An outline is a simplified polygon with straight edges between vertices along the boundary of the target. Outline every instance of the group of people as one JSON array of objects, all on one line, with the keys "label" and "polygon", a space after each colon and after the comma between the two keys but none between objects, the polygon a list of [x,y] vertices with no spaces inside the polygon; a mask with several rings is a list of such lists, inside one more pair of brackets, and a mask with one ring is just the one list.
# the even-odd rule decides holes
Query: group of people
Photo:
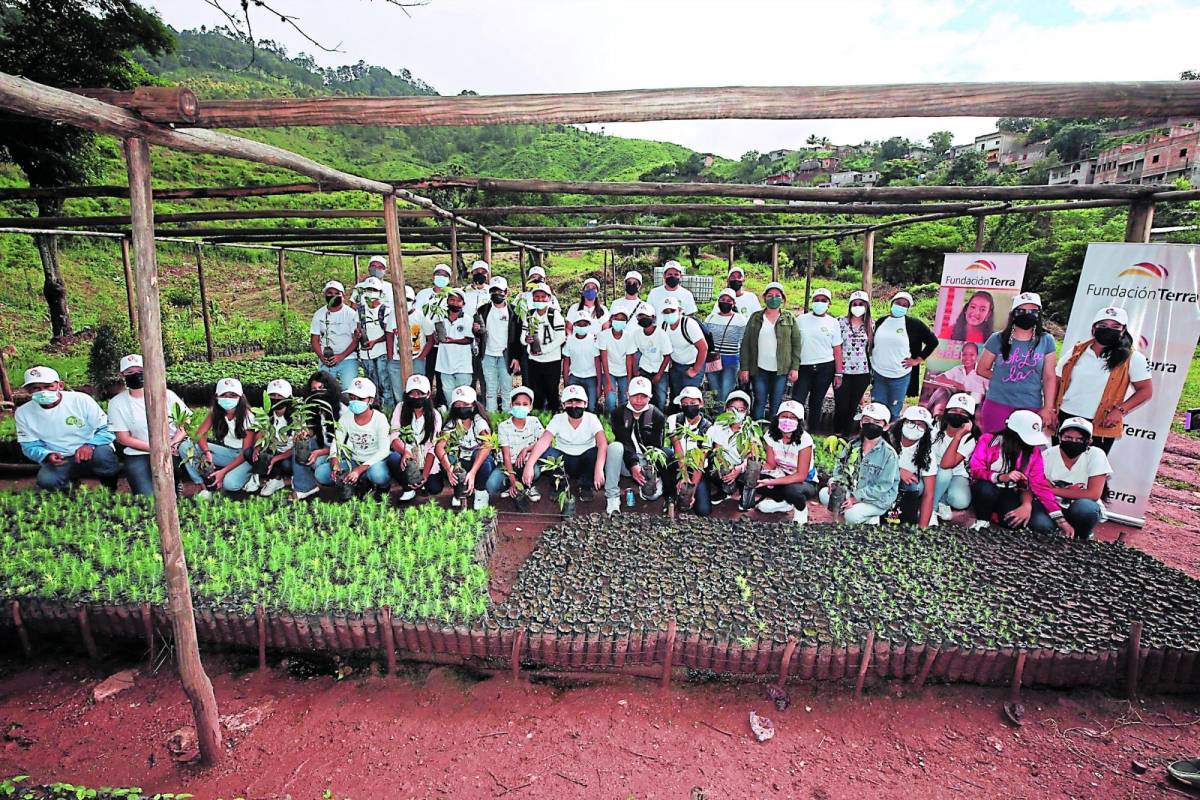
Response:
[{"label": "group of people", "polygon": [[[270,420],[258,420],[235,376],[219,380],[208,412],[191,438],[182,422],[188,409],[172,392],[170,442],[183,478],[202,485],[200,495],[250,490],[270,495],[290,484],[297,501],[332,485],[348,497],[361,489],[386,494],[395,481],[402,502],[452,489],[454,505],[537,501],[541,473],[553,475],[555,494],[585,500],[603,490],[609,514],[627,505],[664,498],[678,509],[706,516],[722,501],[806,522],[809,502],[818,499],[841,521],[866,525],[890,517],[925,527],[971,506],[980,523],[1054,530],[1086,538],[1102,518],[1109,449],[1123,430],[1123,417],[1151,397],[1147,359],[1134,350],[1124,309],[1105,308],[1094,319],[1091,338],[1075,344],[1060,362],[1036,293],[1018,294],[1005,327],[986,336],[972,371],[988,380],[982,399],[963,386],[935,410],[904,403],[919,390],[921,367],[940,342],[928,326],[910,313],[915,299],[903,290],[888,298],[888,313],[873,320],[866,292],[851,293],[846,316],[831,316],[832,291],[818,288],[804,313],[787,310],[784,285],[772,281],[758,297],[744,289],[744,272],[734,266],[710,313],[702,318],[677,262],[666,262],[662,283],[642,298],[643,277],[627,272],[622,295],[605,308],[596,279],[583,280],[579,300],[560,304],[539,266],[530,270],[530,289],[511,298],[506,281],[481,260],[472,266],[470,288],[451,288],[449,266],[436,266],[432,286],[415,293],[405,286],[411,341],[398,340],[391,291],[381,259],[349,297],[335,280],[325,285],[326,305],[312,316],[311,344],[320,366],[303,388],[275,379],[266,388]],[[61,490],[83,475],[114,482],[122,460],[133,491],[152,494],[141,357],[129,354],[119,365],[127,389],[110,400],[107,415],[90,395],[66,391],[54,370],[35,366],[24,377],[33,400],[17,409],[18,438],[27,457],[39,463],[38,486]],[[824,427],[844,435],[831,474],[818,476],[812,433]],[[411,346],[414,372],[401,383],[399,347]],[[826,426],[822,414],[831,388],[834,413]]]}]

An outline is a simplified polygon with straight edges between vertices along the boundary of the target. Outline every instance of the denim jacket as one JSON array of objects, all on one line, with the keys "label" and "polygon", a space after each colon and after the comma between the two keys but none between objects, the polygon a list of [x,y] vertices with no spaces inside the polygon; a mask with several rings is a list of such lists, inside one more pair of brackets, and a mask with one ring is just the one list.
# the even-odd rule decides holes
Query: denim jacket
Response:
[{"label": "denim jacket", "polygon": [[896,502],[900,480],[899,475],[898,454],[886,440],[882,440],[863,456],[862,448],[863,440],[859,436],[850,441],[840,456],[830,481],[841,485],[859,501],[868,503],[881,509],[890,509]]}]

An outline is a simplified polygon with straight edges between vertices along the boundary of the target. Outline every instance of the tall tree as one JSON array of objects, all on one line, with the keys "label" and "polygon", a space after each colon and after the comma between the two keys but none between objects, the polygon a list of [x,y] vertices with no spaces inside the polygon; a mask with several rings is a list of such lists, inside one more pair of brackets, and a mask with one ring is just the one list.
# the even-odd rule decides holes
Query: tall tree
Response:
[{"label": "tall tree", "polygon": [[[64,88],[88,87],[127,90],[152,79],[131,57],[137,47],[155,55],[170,51],[176,43],[171,32],[154,13],[129,0],[8,0],[0,5],[0,71],[23,76],[37,82]],[[99,165],[95,135],[90,131],[21,116],[0,113],[0,151],[21,168],[32,187],[43,187],[84,183],[95,177]],[[74,333],[58,256],[57,236],[36,236],[44,273],[44,291],[54,337]],[[38,216],[61,215],[63,201],[58,198],[37,199]]]}]

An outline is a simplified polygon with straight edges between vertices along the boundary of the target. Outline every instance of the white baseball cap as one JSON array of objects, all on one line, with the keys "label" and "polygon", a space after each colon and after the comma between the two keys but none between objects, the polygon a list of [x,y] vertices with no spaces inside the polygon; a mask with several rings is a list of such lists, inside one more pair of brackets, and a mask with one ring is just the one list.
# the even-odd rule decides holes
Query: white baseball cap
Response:
[{"label": "white baseball cap", "polygon": [[946,407],[946,411],[953,408],[962,410],[973,416],[976,412],[977,405],[973,396],[966,393],[956,393],[949,398]]},{"label": "white baseball cap", "polygon": [[1091,422],[1084,418],[1078,417],[1072,417],[1067,419],[1060,425],[1059,430],[1060,434],[1070,428],[1077,429],[1086,432],[1090,438],[1093,434],[1093,426]]},{"label": "white baseball cap", "polygon": [[427,393],[431,391],[430,381],[424,374],[413,374],[408,377],[405,386],[405,393],[416,391]]},{"label": "white baseball cap", "polygon": [[404,294],[405,292],[405,297],[408,302],[415,302],[415,293],[411,285],[405,285]]},{"label": "white baseball cap", "polygon": [[664,265],[664,273],[669,270],[673,269],[677,270],[683,275],[684,269],[678,261],[672,260],[668,260]]},{"label": "white baseball cap", "polygon": [[26,370],[24,374],[24,385],[37,384],[47,384],[60,381],[60,378],[56,370],[43,366],[35,366]]},{"label": "white baseball cap", "polygon": [[688,386],[683,388],[675,400],[675,404],[682,404],[683,399],[693,399],[703,402],[703,395],[698,387]]},{"label": "white baseball cap", "polygon": [[924,423],[928,427],[932,427],[933,419],[931,414],[928,409],[918,405],[916,405],[905,408],[901,415],[901,419],[909,421],[920,422]]},{"label": "white baseball cap", "polygon": [[143,357],[139,354],[130,354],[121,358],[119,364],[119,372],[123,373],[128,370],[135,367],[144,368]]},{"label": "white baseball cap", "polygon": [[778,290],[786,298],[786,291],[782,283],[776,281],[772,281],[765,286],[763,292],[764,296],[769,291],[773,289]]},{"label": "white baseball cap", "polygon": [[472,265],[471,272],[482,270],[488,272],[490,275],[490,265],[485,261],[480,260],[476,260]]},{"label": "white baseball cap", "polygon": [[583,386],[576,385],[572,385],[564,388],[561,398],[564,404],[568,401],[575,400],[587,402],[587,394]]},{"label": "white baseball cap", "polygon": [[786,400],[779,404],[777,415],[786,412],[792,414],[802,421],[805,417],[805,410],[802,404],[794,400]]},{"label": "white baseball cap", "polygon": [[547,284],[539,282],[532,285],[529,287],[530,297],[532,297],[534,293],[541,292],[553,296],[553,292]]},{"label": "white baseball cap", "polygon": [[384,256],[378,255],[370,256],[368,263],[368,269],[373,266],[380,265],[386,269],[388,266],[388,261]]},{"label": "white baseball cap", "polygon": [[219,395],[231,392],[239,396],[245,395],[240,380],[233,378],[221,378],[216,385],[215,394]]},{"label": "white baseball cap", "polygon": [[477,394],[473,388],[469,386],[459,386],[454,389],[451,398],[451,404],[461,402],[472,405],[477,401]]},{"label": "white baseball cap", "polygon": [[532,404],[535,398],[533,390],[526,386],[518,386],[513,389],[510,394],[510,402],[514,400],[519,396],[524,396],[528,398]]},{"label": "white baseball cap", "polygon": [[370,379],[363,377],[356,377],[350,383],[347,393],[348,395],[360,398],[375,397],[377,389],[375,385]]},{"label": "white baseball cap", "polygon": [[905,299],[909,302],[910,306],[914,303],[913,295],[906,291],[900,291],[891,296],[893,301],[901,299]]},{"label": "white baseball cap", "polygon": [[891,413],[888,407],[882,403],[872,402],[863,406],[856,418],[868,417],[881,420],[884,426],[891,422]]},{"label": "white baseball cap", "polygon": [[1033,411],[1021,409],[1010,414],[1006,422],[1006,427],[1016,433],[1027,444],[1031,446],[1040,446],[1045,445],[1050,441],[1043,430],[1042,421],[1039,415]]},{"label": "white baseball cap", "polygon": [[493,276],[489,283],[489,289],[498,289],[507,292],[508,288],[507,280],[502,276]]},{"label": "white baseball cap", "polygon": [[675,297],[667,297],[662,300],[660,311],[665,312],[671,310],[678,310],[682,307],[679,299]]},{"label": "white baseball cap", "polygon": [[335,289],[339,292],[344,293],[345,289],[343,284],[336,280],[329,280],[324,286],[322,291],[330,289]]},{"label": "white baseball cap", "polygon": [[1129,319],[1127,311],[1123,308],[1110,306],[1102,309],[1098,311],[1092,321],[1092,325],[1108,320],[1112,320],[1117,322],[1123,326],[1128,326]]},{"label": "white baseball cap", "polygon": [[1042,301],[1039,294],[1035,292],[1022,292],[1014,297],[1012,303],[1012,308],[1016,308],[1022,305],[1029,304],[1042,308]]},{"label": "white baseball cap", "polygon": [[265,393],[268,395],[279,395],[285,398],[289,398],[293,396],[293,389],[291,385],[287,380],[281,379],[275,379],[268,383]]},{"label": "white baseball cap", "polygon": [[447,293],[447,298],[451,296],[457,297],[465,302],[465,294],[462,289],[458,288],[451,288]]},{"label": "white baseball cap", "polygon": [[744,277],[745,274],[743,268],[735,265],[729,268],[727,275],[729,277],[736,273],[740,274]]},{"label": "white baseball cap", "polygon": [[601,284],[599,280],[594,277],[588,277],[583,281],[582,286],[586,287],[587,285],[591,284],[595,286],[599,289]]},{"label": "white baseball cap", "polygon": [[856,290],[849,295],[849,302],[861,301],[870,304],[870,297],[868,293],[862,290]]},{"label": "white baseball cap", "polygon": [[440,263],[435,265],[433,269],[433,273],[443,272],[448,275],[452,274],[451,268],[446,264]]},{"label": "white baseball cap", "polygon": [[647,302],[643,302],[638,305],[634,311],[634,316],[643,315],[643,316],[656,317],[657,313],[652,304]]},{"label": "white baseball cap", "polygon": [[545,279],[546,274],[545,269],[540,266],[534,266],[529,269],[528,273],[529,277],[540,276]]},{"label": "white baseball cap", "polygon": [[384,290],[384,285],[381,280],[373,276],[369,276],[358,284],[358,287],[365,290],[373,290],[381,292]]},{"label": "white baseball cap", "polygon": [[740,390],[732,390],[725,400],[725,405],[727,406],[731,400],[741,400],[746,403],[748,407],[751,405],[751,398],[747,392]]},{"label": "white baseball cap", "polygon": [[636,280],[639,284],[643,283],[643,278],[640,272],[636,271],[628,271],[624,277],[624,281]]},{"label": "white baseball cap", "polygon": [[736,294],[733,290],[729,288],[725,288],[718,293],[718,299],[723,297],[727,297],[732,300],[736,301]]},{"label": "white baseball cap", "polygon": [[823,296],[832,301],[832,293],[830,289],[822,287],[817,289],[812,293],[812,298],[815,300],[818,296]]},{"label": "white baseball cap", "polygon": [[638,376],[630,380],[628,388],[627,394],[631,396],[636,394],[646,396],[652,396],[652,385],[649,379],[642,376]]}]

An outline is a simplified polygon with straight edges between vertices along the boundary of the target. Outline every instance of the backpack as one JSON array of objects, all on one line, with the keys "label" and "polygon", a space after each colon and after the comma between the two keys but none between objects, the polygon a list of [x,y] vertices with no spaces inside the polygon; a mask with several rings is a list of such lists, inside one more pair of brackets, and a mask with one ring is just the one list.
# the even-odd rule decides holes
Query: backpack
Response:
[{"label": "backpack", "polygon": [[706,362],[721,362],[721,355],[717,350],[712,334],[699,318],[697,315],[685,315],[681,323],[683,336],[688,343],[693,345],[698,341],[688,337],[688,331],[687,320],[694,320],[699,326],[707,346]]}]

